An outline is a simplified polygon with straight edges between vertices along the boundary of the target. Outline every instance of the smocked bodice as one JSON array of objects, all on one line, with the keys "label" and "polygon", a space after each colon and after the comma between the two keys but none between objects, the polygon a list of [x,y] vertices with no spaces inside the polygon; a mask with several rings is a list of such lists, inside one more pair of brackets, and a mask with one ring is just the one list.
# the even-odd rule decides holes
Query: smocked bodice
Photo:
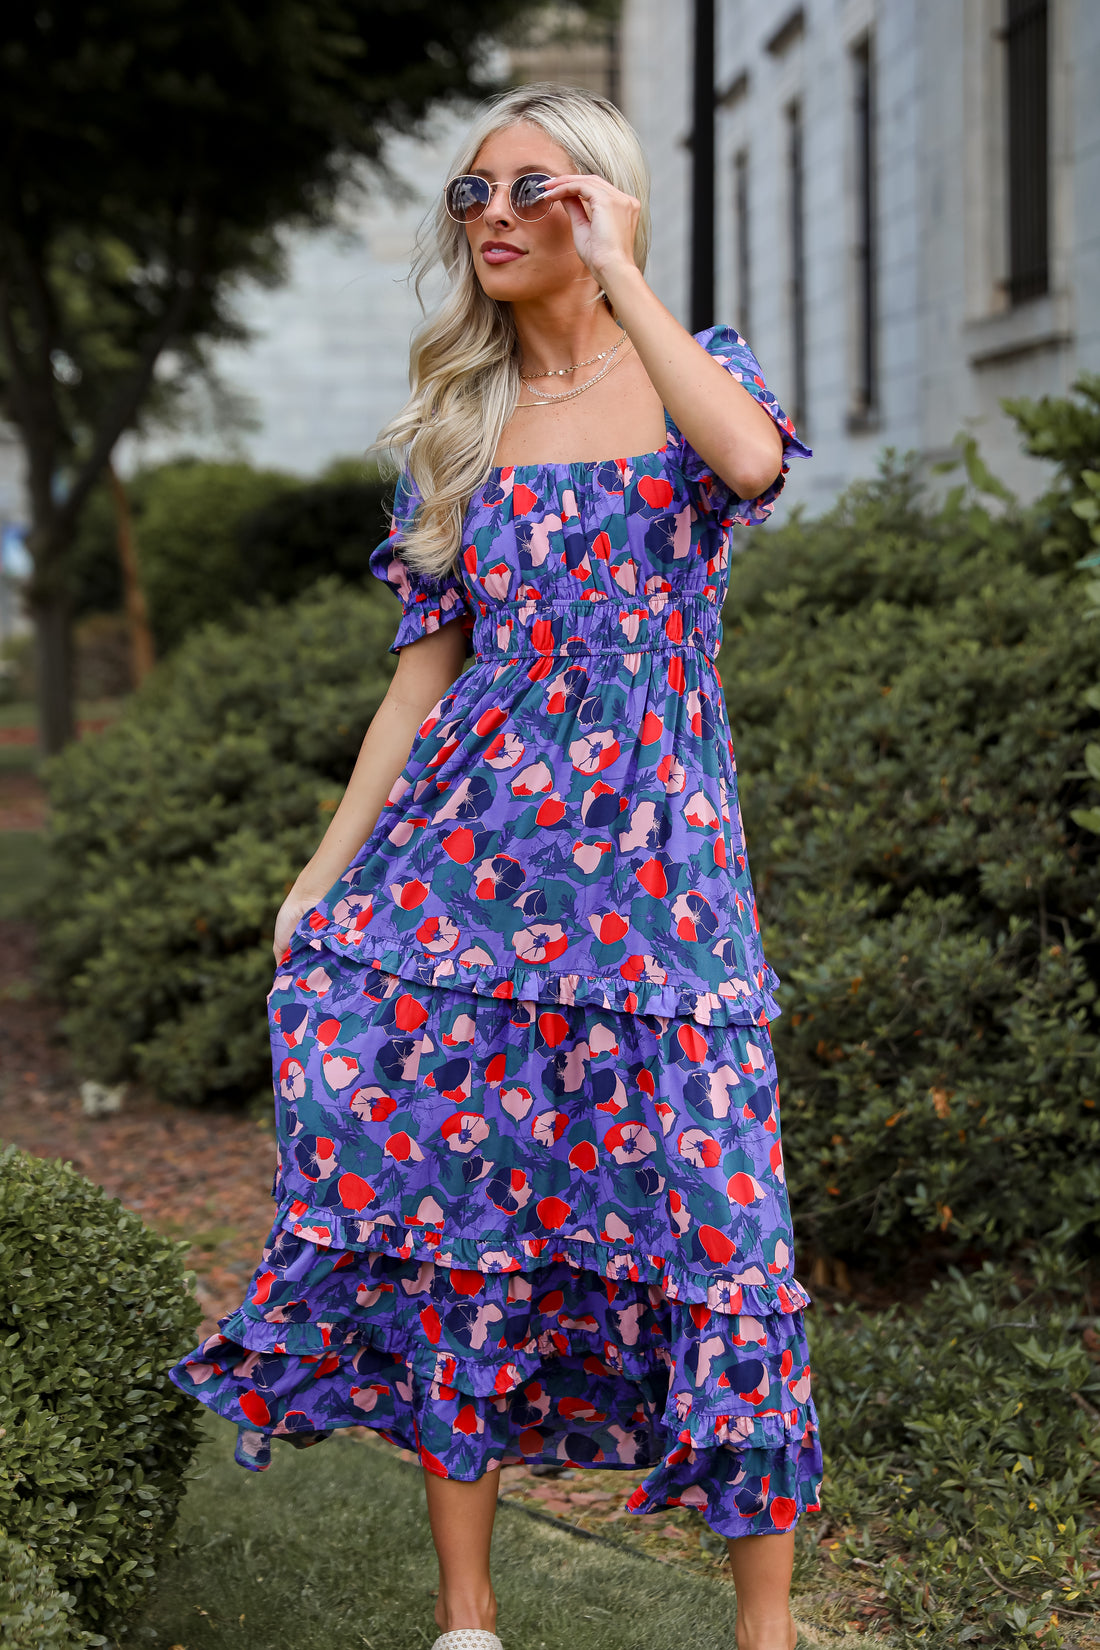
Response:
[{"label": "smocked bodice", "polygon": [[[740,500],[718,481],[670,424],[665,447],[642,457],[599,463],[529,465],[494,470],[467,509],[459,567],[442,581],[413,574],[400,556],[400,536],[416,500],[400,489],[391,539],[372,556],[372,569],[399,593],[403,609],[395,649],[449,622],[463,623],[474,660],[426,720],[370,838],[339,884],[301,926],[316,950],[348,951],[404,977],[485,994],[724,1022],[774,1018],[776,978],[764,958],[737,795],[735,762],[717,666],[732,524],[766,517],[783,478],[758,500]],[[760,379],[754,389],[792,445],[804,451]]]}]

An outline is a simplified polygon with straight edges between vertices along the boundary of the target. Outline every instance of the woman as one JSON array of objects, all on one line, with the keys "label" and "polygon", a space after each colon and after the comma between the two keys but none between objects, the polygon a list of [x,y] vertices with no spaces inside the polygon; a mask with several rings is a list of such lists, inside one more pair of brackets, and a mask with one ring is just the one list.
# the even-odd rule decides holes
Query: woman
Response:
[{"label": "woman", "polygon": [[782,1167],[777,1088],[769,1035],[777,979],[762,956],[716,658],[732,524],[763,520],[782,486],[787,452],[805,454],[742,339],[724,326],[690,337],[645,285],[647,173],[636,136],[611,104],[580,91],[535,85],[499,98],[477,120],[436,213],[435,234],[450,290],[413,342],[410,402],[382,437],[404,457],[391,534],[370,565],[401,597],[397,669],[327,833],[278,914],[271,1012],[280,1157],[277,1219],[245,1304],[172,1373],[179,1386],[239,1423],[238,1461],[266,1467],[272,1435],[311,1444],[341,1426],[365,1424],[420,1455],[440,1573],[436,1650],[498,1646],[488,1551],[501,1463],[529,1461],[651,1469],[629,1503],[633,1513],[690,1505],[730,1541],[740,1650],[790,1650],[795,1636],[787,1604],[795,1521],[815,1505],[821,1465]]}]

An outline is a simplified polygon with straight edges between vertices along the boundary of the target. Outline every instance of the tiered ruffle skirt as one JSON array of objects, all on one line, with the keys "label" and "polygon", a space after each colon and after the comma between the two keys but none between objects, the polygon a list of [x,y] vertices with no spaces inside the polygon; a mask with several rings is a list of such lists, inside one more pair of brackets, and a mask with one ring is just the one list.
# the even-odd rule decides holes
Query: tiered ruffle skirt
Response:
[{"label": "tiered ruffle skirt", "polygon": [[239,1426],[237,1461],[255,1470],[268,1466],[271,1438],[314,1444],[341,1427],[366,1425],[419,1456],[428,1471],[468,1481],[511,1462],[546,1462],[648,1470],[629,1507],[640,1514],[671,1505],[695,1506],[714,1530],[728,1537],[788,1529],[818,1502],[821,1460],[803,1316],[809,1297],[794,1278],[774,1065],[767,1023],[706,1027],[691,1020],[495,998],[412,983],[369,963],[310,948],[305,924],[272,988],[279,1159],[276,1218],[244,1303],[170,1373],[178,1386]]}]

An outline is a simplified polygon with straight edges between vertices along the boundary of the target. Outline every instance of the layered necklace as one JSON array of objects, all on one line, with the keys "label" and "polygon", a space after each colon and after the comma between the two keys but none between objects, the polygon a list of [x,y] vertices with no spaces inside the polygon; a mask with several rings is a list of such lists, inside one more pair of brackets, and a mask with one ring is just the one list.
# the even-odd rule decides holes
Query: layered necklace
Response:
[{"label": "layered necklace", "polygon": [[[616,358],[628,339],[625,330],[621,329],[621,336],[610,349],[585,360],[561,369],[551,369],[542,373],[521,374],[521,380],[531,394],[537,398],[534,402],[522,403],[527,406],[556,404],[580,395],[597,383],[616,365]],[[597,362],[604,362],[600,370],[583,384],[558,394],[548,394],[533,388],[532,380],[567,375]]]}]

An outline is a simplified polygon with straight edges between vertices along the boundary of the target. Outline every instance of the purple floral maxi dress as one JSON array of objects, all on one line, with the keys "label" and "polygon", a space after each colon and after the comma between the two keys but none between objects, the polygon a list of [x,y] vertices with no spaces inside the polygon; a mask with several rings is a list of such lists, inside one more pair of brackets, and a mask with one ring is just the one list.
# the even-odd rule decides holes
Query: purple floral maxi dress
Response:
[{"label": "purple floral maxi dress", "polygon": [[[732,525],[766,518],[785,476],[757,500],[739,500],[668,423],[665,446],[640,458],[495,468],[469,503],[458,572],[432,582],[399,558],[400,533],[417,500],[399,485],[393,531],[370,564],[402,601],[394,650],[452,621],[464,625],[473,662],[426,718],[372,833],[334,887],[299,923],[269,995],[279,1156],[274,1226],[243,1305],[171,1372],[176,1385],[239,1425],[237,1461],[253,1470],[268,1466],[272,1436],[307,1445],[344,1426],[365,1425],[418,1454],[428,1471],[466,1481],[516,1461],[649,1469],[629,1504],[636,1513],[682,1504],[727,1536],[785,1530],[817,1502],[821,1460],[802,1312],[810,1297],[795,1279],[770,1028],[778,980],[764,959],[737,797],[734,757],[716,665]],[[789,452],[808,456],[739,335],[721,326],[698,338],[774,418]]]}]

